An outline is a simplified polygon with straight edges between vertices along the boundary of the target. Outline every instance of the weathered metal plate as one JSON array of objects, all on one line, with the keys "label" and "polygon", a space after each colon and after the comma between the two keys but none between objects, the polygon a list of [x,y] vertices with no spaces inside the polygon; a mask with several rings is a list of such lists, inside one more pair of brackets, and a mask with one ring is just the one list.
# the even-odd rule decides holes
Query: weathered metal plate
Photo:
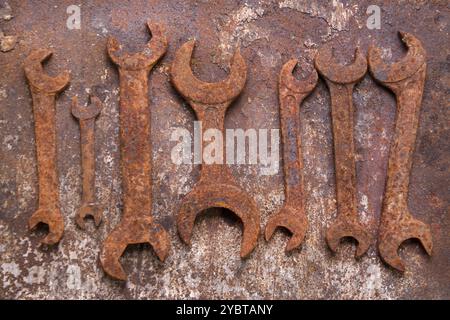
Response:
[{"label": "weathered metal plate", "polygon": [[[450,298],[449,131],[449,11],[447,1],[378,1],[381,12],[381,29],[367,29],[367,10],[372,1],[220,1],[24,1],[0,0],[0,22],[2,49],[0,60],[0,298],[284,298],[288,299],[341,298]],[[327,247],[324,237],[326,228],[336,217],[333,153],[329,94],[323,80],[304,102],[300,112],[305,174],[305,200],[309,226],[302,248],[286,256],[283,250],[288,237],[278,231],[268,244],[261,237],[257,247],[247,260],[240,260],[241,229],[237,219],[213,210],[197,219],[190,249],[179,240],[175,222],[181,200],[193,187],[199,176],[198,166],[172,164],[171,150],[177,142],[169,141],[173,128],[180,127],[193,131],[193,113],[169,82],[169,67],[178,48],[192,37],[198,41],[193,56],[193,72],[203,81],[217,81],[226,77],[228,64],[238,42],[248,67],[246,88],[227,113],[225,128],[279,129],[277,82],[281,66],[291,58],[300,59],[299,69],[309,74],[317,48],[326,42],[333,41],[343,62],[351,62],[355,44],[365,53],[371,43],[381,46],[387,59],[393,61],[405,53],[397,34],[398,29],[410,32],[421,40],[427,52],[427,74],[409,191],[409,206],[414,216],[431,225],[434,245],[432,257],[428,257],[416,242],[407,242],[399,251],[409,269],[403,276],[382,264],[373,244],[360,260],[354,260],[355,244],[346,241],[334,256]],[[125,284],[105,276],[98,259],[103,240],[119,222],[122,207],[119,163],[118,72],[106,55],[107,36],[114,35],[130,50],[141,50],[149,38],[145,24],[148,19],[164,24],[169,42],[168,52],[151,74],[149,98],[151,103],[153,158],[153,215],[171,234],[172,252],[163,264],[148,246],[129,247],[121,261],[130,278]],[[56,52],[46,68],[53,76],[66,68],[71,70],[71,84],[57,100],[58,166],[60,182],[60,203],[65,222],[65,233],[59,246],[48,248],[37,247],[45,231],[28,232],[27,221],[37,207],[37,172],[31,96],[21,66],[32,48],[50,47]],[[377,233],[389,148],[396,112],[394,96],[367,75],[354,91],[359,214],[373,235]],[[89,88],[106,104],[96,123],[96,188],[98,200],[105,205],[104,220],[97,231],[89,221],[85,232],[76,227],[75,218],[81,199],[81,172],[78,122],[70,113],[71,98],[77,95],[81,103],[86,100]],[[261,228],[284,203],[282,168],[274,175],[262,175],[259,165],[230,166],[232,173],[247,192],[254,197],[261,212]],[[69,5],[80,6],[81,29],[68,29]],[[17,41],[11,50],[13,39],[4,37],[17,36]]]}]

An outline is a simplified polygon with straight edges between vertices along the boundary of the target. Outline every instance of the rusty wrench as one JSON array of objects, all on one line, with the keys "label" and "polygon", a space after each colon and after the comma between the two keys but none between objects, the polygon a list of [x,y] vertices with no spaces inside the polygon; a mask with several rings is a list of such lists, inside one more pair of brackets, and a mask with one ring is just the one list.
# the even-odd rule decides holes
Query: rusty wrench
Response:
[{"label": "rusty wrench", "polygon": [[77,213],[76,222],[81,229],[85,229],[85,223],[84,219],[87,215],[91,215],[94,219],[95,224],[97,228],[101,221],[103,208],[97,203],[95,195],[95,152],[94,145],[95,137],[94,135],[95,119],[99,114],[102,108],[102,103],[96,96],[90,96],[91,103],[86,107],[80,107],[77,97],[72,98],[72,114],[79,120],[80,128],[81,160],[82,158],[82,174],[83,178],[82,183],[82,203]]},{"label": "rusty wrench", "polygon": [[316,70],[312,71],[308,78],[300,81],[295,78],[292,73],[297,63],[297,59],[292,59],[283,66],[279,76],[279,100],[281,131],[283,147],[283,160],[285,192],[285,203],[281,210],[269,219],[265,231],[265,239],[269,241],[277,227],[283,227],[289,230],[293,234],[286,246],[286,252],[290,251],[300,246],[305,236],[308,224],[307,218],[305,212],[303,188],[303,163],[301,141],[301,135],[299,122],[300,114],[299,107],[304,99],[310,94],[317,84],[318,76]]},{"label": "rusty wrench", "polygon": [[353,109],[352,94],[355,84],[363,78],[367,71],[367,60],[356,48],[354,62],[348,66],[337,63],[334,59],[331,46],[325,46],[318,51],[315,60],[316,68],[325,80],[330,92],[331,98],[332,122],[333,129],[336,185],[337,207],[338,214],[337,218],[327,230],[326,239],[331,250],[336,252],[340,241],[343,237],[351,237],[358,241],[355,257],[361,257],[368,249],[372,240],[370,234],[363,225],[359,222],[357,209],[356,188],[356,171],[353,129]]},{"label": "rusty wrench", "polygon": [[400,271],[405,271],[404,264],[398,255],[398,249],[402,242],[411,238],[415,238],[419,240],[427,253],[431,256],[432,248],[432,237],[430,227],[426,224],[414,218],[409,211],[407,202],[411,167],[418,126],[420,109],[426,74],[426,53],[420,41],[411,34],[399,32],[401,38],[408,48],[407,55],[400,61],[391,65],[387,65],[382,61],[380,49],[372,46],[369,51],[369,62],[371,74],[377,81],[391,90],[395,94],[397,103],[397,112],[395,126],[395,133],[391,144],[385,193],[379,233],[378,246],[381,257],[389,265]]},{"label": "rusty wrench", "polygon": [[40,223],[44,223],[48,225],[49,233],[40,241],[44,244],[55,244],[59,242],[64,232],[64,221],[59,206],[59,185],[57,167],[56,124],[56,95],[62,91],[68,85],[70,78],[69,71],[64,71],[56,77],[51,77],[44,72],[42,63],[52,55],[52,51],[48,49],[36,49],[31,52],[24,62],[24,71],[30,87],[33,101],[33,108],[35,123],[35,130],[38,166],[39,186],[39,206],[28,221],[29,228],[32,229]]},{"label": "rusty wrench", "polygon": [[[182,202],[177,219],[178,232],[185,243],[189,244],[197,214],[206,209],[214,207],[225,208],[234,212],[241,220],[243,224],[243,237],[240,254],[242,258],[247,257],[256,246],[260,229],[260,216],[255,202],[235,181],[226,164],[215,164],[202,165],[200,179],[189,194],[185,196]],[[202,82],[193,75],[190,64],[195,41],[191,40],[185,43],[176,53],[171,69],[171,80],[176,89],[189,103],[195,112],[198,120],[202,122],[202,134],[209,129],[217,129],[224,133],[224,124],[225,114],[232,101],[237,97],[245,86],[246,78],[246,65],[238,49],[232,58],[230,76],[226,79],[216,83],[210,83]]]},{"label": "rusty wrench", "polygon": [[135,54],[122,53],[122,47],[115,38],[110,38],[107,45],[110,58],[119,67],[120,87],[120,140],[123,194],[124,200],[123,216],[121,221],[105,240],[100,256],[101,263],[105,272],[115,279],[126,280],[127,276],[122,267],[119,260],[124,251],[129,244],[149,243],[161,261],[165,260],[169,252],[170,242],[167,231],[160,225],[153,221],[152,212],[152,160],[150,133],[150,112],[148,102],[148,75],[153,67],[166,51],[167,47],[167,40],[160,25],[147,22],[152,38],[143,51]]}]

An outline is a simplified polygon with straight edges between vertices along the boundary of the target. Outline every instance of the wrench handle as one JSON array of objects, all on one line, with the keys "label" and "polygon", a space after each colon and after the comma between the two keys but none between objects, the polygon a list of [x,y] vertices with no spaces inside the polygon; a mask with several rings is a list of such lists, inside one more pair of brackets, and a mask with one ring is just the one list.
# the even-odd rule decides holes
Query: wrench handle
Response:
[{"label": "wrench handle", "polygon": [[[228,180],[229,181],[233,181],[228,166],[224,163],[225,157],[223,141],[225,113],[229,103],[207,106],[194,103],[190,103],[196,114],[197,118],[201,123],[202,131],[201,129],[202,139],[202,165],[200,175],[200,181],[203,182],[215,183],[215,182]],[[217,148],[214,151],[220,153],[220,155],[215,154],[218,158],[222,160],[221,163],[208,163],[203,156],[204,149],[211,143],[216,143]],[[218,141],[204,141],[205,133],[210,130],[217,130],[222,135],[222,139],[218,139]]]},{"label": "wrench handle", "polygon": [[353,129],[353,104],[352,100],[353,84],[341,84],[333,83],[327,80],[331,97],[332,123],[333,130],[336,184],[337,205],[338,215],[341,215],[353,221],[358,219],[357,212],[356,189],[356,166],[354,157],[355,153]]},{"label": "wrench handle", "polygon": [[51,93],[37,92],[32,89],[33,108],[35,123],[35,134],[37,154],[39,187],[39,207],[41,208],[54,206],[58,202],[59,192],[56,155],[56,109],[55,94]]},{"label": "wrench handle", "polygon": [[151,147],[150,133],[151,125],[150,112],[148,102],[148,76],[149,70],[145,69],[135,70],[128,70],[119,68],[120,86],[120,133],[121,151],[122,183],[124,198],[124,203],[123,218],[132,220],[139,217],[144,218],[151,219],[152,204],[151,183],[152,176]]},{"label": "wrench handle", "polygon": [[95,164],[94,141],[94,124],[95,118],[84,120],[80,120],[81,146],[81,159],[83,172],[82,175],[82,189],[83,187],[82,202],[85,203],[95,203]]},{"label": "wrench handle", "polygon": [[302,100],[292,95],[289,95],[280,97],[280,110],[281,134],[283,146],[283,162],[285,189],[285,194],[286,202],[295,207],[302,208],[303,206],[303,164],[301,140],[301,135],[299,123],[299,119],[300,115],[299,106]]},{"label": "wrench handle", "polygon": [[[391,145],[388,166],[388,176],[386,186],[385,206],[388,208],[401,205],[403,208],[407,208],[407,201],[410,177],[410,173],[412,165],[412,158],[414,150],[419,120],[419,116],[423,92],[426,66],[424,66],[412,77],[410,82],[402,87],[402,89],[393,90],[396,96],[397,104],[397,112],[395,124],[395,133]],[[394,212],[404,213],[404,210],[390,210]],[[420,76],[422,81],[416,81]]]}]

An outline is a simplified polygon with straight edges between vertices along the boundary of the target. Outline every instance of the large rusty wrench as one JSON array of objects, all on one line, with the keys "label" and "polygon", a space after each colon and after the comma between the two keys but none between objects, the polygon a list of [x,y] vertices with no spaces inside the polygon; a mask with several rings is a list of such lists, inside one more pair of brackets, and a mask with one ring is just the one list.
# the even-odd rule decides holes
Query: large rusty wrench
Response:
[{"label": "large rusty wrench", "polygon": [[[226,164],[213,164],[202,165],[200,179],[189,194],[183,199],[177,219],[178,232],[185,243],[189,244],[197,214],[205,209],[216,207],[229,209],[239,217],[243,224],[243,237],[240,254],[242,258],[247,257],[256,246],[260,229],[260,216],[255,202],[235,181]],[[195,41],[191,40],[185,43],[176,53],[171,69],[171,80],[176,89],[189,103],[195,112],[198,120],[202,122],[202,134],[209,129],[216,129],[224,133],[224,124],[225,114],[232,101],[237,97],[245,86],[246,78],[246,65],[238,49],[232,58],[230,76],[226,79],[216,83],[210,83],[202,82],[193,75],[190,64]]]},{"label": "large rusty wrench", "polygon": [[281,210],[269,219],[265,231],[265,239],[269,241],[277,227],[283,227],[289,230],[293,234],[286,246],[286,252],[290,251],[300,246],[305,236],[308,224],[305,209],[303,189],[303,163],[301,142],[300,119],[300,111],[299,107],[304,99],[311,93],[317,84],[318,76],[315,69],[306,79],[300,81],[295,78],[292,73],[297,63],[297,59],[292,59],[283,66],[279,76],[279,101],[281,132],[283,147],[283,159],[285,194],[285,203]]},{"label": "large rusty wrench", "polygon": [[94,147],[95,135],[95,119],[99,114],[102,108],[102,103],[96,96],[90,96],[91,103],[86,107],[80,107],[77,97],[72,98],[72,114],[79,120],[80,128],[80,135],[82,170],[82,203],[77,213],[76,222],[81,229],[85,229],[85,218],[88,214],[93,217],[96,226],[98,227],[102,218],[103,207],[97,203],[95,193],[95,151]]},{"label": "large rusty wrench", "polygon": [[410,173],[419,119],[419,115],[426,74],[426,53],[420,41],[411,34],[399,32],[401,38],[408,48],[406,56],[398,62],[388,66],[382,61],[380,49],[375,47],[369,49],[369,63],[371,73],[376,80],[391,90],[395,94],[397,102],[397,112],[395,126],[395,133],[391,144],[385,193],[379,233],[378,246],[381,257],[386,263],[400,271],[406,270],[404,264],[398,255],[398,248],[406,240],[412,238],[418,239],[427,253],[431,256],[432,248],[432,235],[428,225],[414,218],[409,211],[407,202],[408,194]]},{"label": "large rusty wrench", "polygon": [[64,221],[59,206],[59,187],[57,167],[56,120],[56,95],[60,92],[68,85],[70,78],[69,71],[64,71],[55,77],[48,76],[43,69],[42,63],[52,55],[52,51],[48,49],[38,49],[32,51],[29,56],[25,59],[24,66],[25,74],[29,84],[33,101],[33,110],[34,114],[39,183],[39,203],[37,211],[34,212],[28,222],[30,230],[40,223],[44,223],[48,225],[49,233],[40,241],[44,244],[55,244],[59,242],[63,234],[64,228]]},{"label": "large rusty wrench", "polygon": [[152,212],[152,156],[150,134],[150,113],[148,101],[148,75],[152,68],[164,54],[167,48],[167,40],[160,25],[148,23],[148,27],[153,37],[142,52],[131,54],[121,52],[122,48],[115,38],[110,38],[107,45],[109,55],[113,62],[119,66],[120,88],[120,141],[122,176],[123,200],[124,205],[122,220],[105,240],[100,256],[101,263],[105,272],[115,279],[126,280],[127,276],[122,267],[119,260],[124,251],[129,244],[149,243],[161,261],[165,260],[169,252],[170,242],[167,231],[160,225],[153,221]]},{"label": "large rusty wrench", "polygon": [[337,207],[338,214],[337,218],[327,230],[326,239],[331,250],[336,252],[341,239],[345,237],[353,237],[358,243],[355,256],[360,257],[366,252],[372,242],[370,234],[358,219],[356,191],[356,172],[354,138],[353,129],[354,115],[352,96],[354,85],[363,78],[367,71],[367,60],[356,48],[354,62],[350,65],[341,65],[334,60],[331,46],[326,46],[320,49],[315,59],[316,68],[325,80],[330,92],[331,98],[332,121],[333,131],[335,164]]}]

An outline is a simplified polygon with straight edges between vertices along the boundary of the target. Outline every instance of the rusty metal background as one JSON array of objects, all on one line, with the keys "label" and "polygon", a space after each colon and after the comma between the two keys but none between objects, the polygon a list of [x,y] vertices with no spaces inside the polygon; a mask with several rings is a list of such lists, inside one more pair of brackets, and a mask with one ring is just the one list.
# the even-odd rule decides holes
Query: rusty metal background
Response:
[{"label": "rusty metal background", "polygon": [[[0,0],[0,298],[98,298],[137,299],[184,298],[389,299],[393,298],[450,299],[449,140],[449,32],[450,12],[447,1],[304,1],[298,0],[260,1],[24,1]],[[371,43],[381,46],[387,60],[395,61],[405,53],[397,34],[398,29],[411,32],[421,40],[427,51],[427,76],[411,177],[409,204],[413,216],[431,225],[434,245],[432,257],[428,257],[417,242],[407,242],[399,251],[409,269],[403,276],[382,263],[373,244],[360,260],[354,260],[355,243],[345,242],[333,255],[325,243],[325,231],[336,215],[333,151],[329,94],[323,80],[304,102],[300,112],[305,174],[305,202],[309,225],[302,248],[286,255],[284,248],[287,236],[279,231],[268,244],[261,236],[255,250],[246,261],[239,258],[241,228],[238,220],[214,210],[197,218],[190,249],[181,242],[176,231],[176,214],[182,198],[191,190],[200,175],[198,166],[172,164],[169,151],[176,143],[170,141],[171,127],[184,127],[192,132],[194,114],[169,83],[169,68],[176,50],[190,38],[198,40],[193,57],[194,74],[204,81],[217,81],[226,77],[230,60],[238,43],[248,67],[248,81],[243,93],[227,112],[226,128],[279,128],[277,81],[281,66],[291,58],[300,59],[299,76],[310,74],[314,54],[323,43],[332,42],[339,48],[337,55],[343,63],[351,61],[355,44],[365,53]],[[98,258],[102,242],[120,220],[122,204],[119,163],[118,101],[119,93],[118,72],[106,55],[106,38],[112,34],[131,50],[141,50],[149,38],[145,23],[148,19],[164,24],[169,42],[168,52],[150,75],[153,158],[153,215],[170,233],[172,252],[163,264],[149,246],[130,246],[121,261],[130,279],[125,283],[114,281],[102,272]],[[57,101],[57,134],[61,208],[65,222],[65,236],[57,247],[38,247],[45,230],[28,232],[27,220],[37,207],[37,170],[31,97],[22,68],[23,61],[33,48],[50,47],[56,52],[46,68],[53,75],[64,69],[71,70],[72,82]],[[354,92],[359,214],[374,236],[377,232],[389,150],[396,110],[395,97],[367,74]],[[76,227],[75,218],[81,199],[80,133],[77,121],[70,113],[71,97],[76,96],[84,104],[88,88],[106,104],[96,123],[96,190],[99,202],[105,205],[104,220],[97,231],[89,220],[86,232]],[[254,197],[261,212],[262,228],[283,203],[284,197],[282,168],[273,176],[260,175],[259,165],[231,166],[232,172],[240,184]],[[368,30],[366,9],[371,3],[381,7],[381,30]],[[81,30],[71,30],[66,27],[67,7],[73,4],[81,7]]]}]

